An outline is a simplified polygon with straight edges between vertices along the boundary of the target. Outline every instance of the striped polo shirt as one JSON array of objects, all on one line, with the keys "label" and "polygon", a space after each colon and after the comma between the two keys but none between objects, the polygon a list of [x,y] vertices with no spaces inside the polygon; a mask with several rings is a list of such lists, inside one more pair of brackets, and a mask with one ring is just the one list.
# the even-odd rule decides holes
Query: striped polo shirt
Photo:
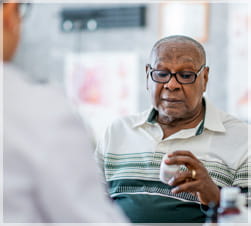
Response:
[{"label": "striped polo shirt", "polygon": [[[161,182],[159,178],[160,165],[163,155],[170,153],[176,150],[187,150],[193,153],[204,165],[215,184],[220,188],[228,186],[239,186],[245,193],[251,184],[248,178],[248,166],[250,163],[248,160],[248,150],[250,150],[250,144],[248,144],[248,128],[247,124],[215,108],[211,102],[204,98],[206,110],[204,118],[195,128],[185,129],[179,131],[163,140],[163,132],[159,124],[155,121],[156,113],[153,108],[142,113],[122,118],[115,121],[107,128],[104,138],[97,146],[96,154],[99,163],[104,173],[106,182],[108,185],[109,194],[122,209],[132,222],[139,223],[183,223],[199,223],[205,221],[205,214],[197,197],[191,193],[183,192],[175,195],[171,191],[172,187]],[[181,171],[187,170],[185,166],[180,166]]]}]

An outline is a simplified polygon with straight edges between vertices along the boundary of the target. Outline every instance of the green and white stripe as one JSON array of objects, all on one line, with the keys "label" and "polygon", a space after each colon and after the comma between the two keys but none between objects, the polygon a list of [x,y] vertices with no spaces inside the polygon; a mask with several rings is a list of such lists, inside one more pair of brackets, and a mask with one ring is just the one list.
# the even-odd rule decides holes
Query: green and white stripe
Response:
[{"label": "green and white stripe", "polygon": [[[161,152],[142,152],[144,153],[122,154],[117,154],[107,153],[104,158],[105,160],[105,173],[107,181],[110,181],[122,179],[130,179],[159,181],[159,174],[160,166],[162,158],[165,153]],[[209,174],[217,185],[221,187],[228,186],[234,186],[247,187],[248,183],[248,164],[247,162],[241,166],[236,170],[229,167],[224,163],[215,161],[205,160],[201,160],[207,170]],[[182,171],[187,170],[185,166],[181,166],[180,169]]]}]

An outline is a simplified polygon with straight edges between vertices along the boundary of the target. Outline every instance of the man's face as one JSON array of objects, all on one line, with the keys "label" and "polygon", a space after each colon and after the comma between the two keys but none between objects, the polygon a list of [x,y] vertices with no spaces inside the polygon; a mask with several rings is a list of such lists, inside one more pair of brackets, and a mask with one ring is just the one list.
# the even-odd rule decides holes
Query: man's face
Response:
[{"label": "man's face", "polygon": [[15,52],[19,42],[20,36],[20,28],[21,20],[19,12],[19,3],[4,3],[3,8],[3,45],[4,49],[3,53],[4,61],[10,61],[12,58]]},{"label": "man's face", "polygon": [[[208,74],[208,68],[204,68],[193,84],[179,84],[173,76],[169,82],[164,84],[153,82],[149,73],[147,77],[147,87],[150,93],[152,103],[155,109],[159,112],[159,116],[167,117],[171,120],[188,118],[193,116],[201,106],[202,97],[203,93],[206,89]],[[191,43],[176,43],[172,41],[160,44],[160,45],[155,51],[152,58],[151,67],[158,70],[167,70],[173,73],[180,71],[192,71],[197,73],[203,63],[199,50]]]}]

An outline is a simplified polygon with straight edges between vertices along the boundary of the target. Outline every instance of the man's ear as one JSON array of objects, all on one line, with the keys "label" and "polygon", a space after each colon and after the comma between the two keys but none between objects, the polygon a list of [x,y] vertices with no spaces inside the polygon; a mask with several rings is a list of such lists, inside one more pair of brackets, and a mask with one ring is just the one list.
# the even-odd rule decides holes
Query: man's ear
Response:
[{"label": "man's ear", "polygon": [[149,73],[150,65],[148,64],[147,63],[145,67],[146,73],[146,87],[147,91],[149,88],[148,87],[148,83]]},{"label": "man's ear", "polygon": [[3,26],[5,30],[12,33],[13,32],[15,32],[18,26],[19,15],[18,14],[18,3],[4,3],[3,10]]},{"label": "man's ear", "polygon": [[209,71],[209,67],[205,67],[203,77],[204,82],[203,86],[204,84],[203,91],[205,92],[207,87],[208,79]]}]

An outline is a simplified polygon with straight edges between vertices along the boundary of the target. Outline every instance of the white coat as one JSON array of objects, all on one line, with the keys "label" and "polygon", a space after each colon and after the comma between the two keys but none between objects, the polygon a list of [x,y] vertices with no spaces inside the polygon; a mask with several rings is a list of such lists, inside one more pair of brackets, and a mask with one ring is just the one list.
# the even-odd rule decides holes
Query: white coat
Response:
[{"label": "white coat", "polygon": [[10,64],[4,64],[3,68],[4,76],[4,144],[3,160],[4,178],[3,212],[4,222],[18,223],[45,222],[43,223],[58,222],[64,223],[91,222],[125,222],[126,220],[119,210],[106,196],[104,187],[99,180],[98,171],[93,155],[94,148],[91,141],[91,137],[88,128],[84,127],[80,119],[74,115],[66,101],[65,97],[56,89],[49,88],[43,85],[33,85],[23,81],[21,72]]}]

